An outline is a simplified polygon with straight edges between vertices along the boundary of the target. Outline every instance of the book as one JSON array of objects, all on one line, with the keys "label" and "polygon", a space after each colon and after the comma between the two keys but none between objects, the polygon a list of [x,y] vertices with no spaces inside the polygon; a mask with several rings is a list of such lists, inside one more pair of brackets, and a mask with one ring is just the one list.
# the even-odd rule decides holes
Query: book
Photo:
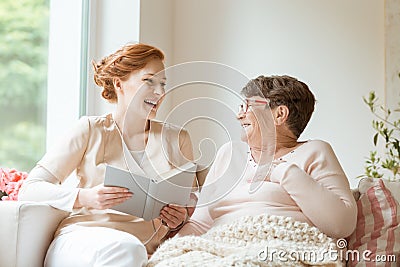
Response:
[{"label": "book", "polygon": [[141,175],[109,165],[106,166],[104,182],[104,186],[114,186],[127,188],[134,195],[124,202],[113,207],[112,209],[139,217],[145,220],[150,220],[159,217],[161,209],[168,204],[177,204],[183,206],[189,205],[190,195],[195,177],[196,166],[193,162],[189,162],[181,166],[161,174],[156,177],[148,177]]}]

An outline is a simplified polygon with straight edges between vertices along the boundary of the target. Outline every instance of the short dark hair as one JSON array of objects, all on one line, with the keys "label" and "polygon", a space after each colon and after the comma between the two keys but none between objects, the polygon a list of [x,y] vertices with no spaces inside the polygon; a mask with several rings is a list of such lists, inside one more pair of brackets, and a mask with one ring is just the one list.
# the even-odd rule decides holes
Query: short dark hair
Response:
[{"label": "short dark hair", "polygon": [[309,121],[314,110],[315,102],[315,98],[313,94],[305,83],[287,75],[279,76],[265,76],[261,75],[254,79],[250,80],[242,90],[241,93],[246,97],[260,96],[269,99],[271,109],[272,109],[280,105],[285,105],[289,110],[288,118],[286,123],[288,127],[297,138],[303,132]]}]

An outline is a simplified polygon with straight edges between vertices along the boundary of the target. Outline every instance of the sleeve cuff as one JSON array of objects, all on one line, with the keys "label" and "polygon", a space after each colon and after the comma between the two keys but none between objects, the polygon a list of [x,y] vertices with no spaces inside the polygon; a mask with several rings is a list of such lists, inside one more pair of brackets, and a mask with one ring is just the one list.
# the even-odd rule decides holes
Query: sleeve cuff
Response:
[{"label": "sleeve cuff", "polygon": [[82,209],[80,208],[74,209],[74,207],[76,200],[78,196],[78,194],[81,188],[74,188],[72,192],[71,193],[71,198],[69,203],[67,203],[68,210],[69,212],[73,212]]}]

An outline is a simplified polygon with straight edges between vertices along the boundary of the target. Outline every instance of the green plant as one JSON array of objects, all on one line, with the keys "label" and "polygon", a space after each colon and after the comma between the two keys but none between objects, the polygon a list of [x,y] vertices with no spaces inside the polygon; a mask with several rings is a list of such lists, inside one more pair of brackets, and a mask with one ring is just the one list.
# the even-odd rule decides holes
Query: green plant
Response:
[{"label": "green plant", "polygon": [[[400,120],[400,101],[398,104],[399,106],[393,110],[385,107],[378,103],[378,99],[374,91],[370,91],[368,98],[363,97],[364,101],[368,106],[375,118],[372,122],[372,126],[375,131],[373,138],[373,143],[376,149],[375,151],[370,151],[370,155],[366,160],[365,170],[364,174],[358,177],[366,177],[381,178],[384,176],[391,180],[395,180],[400,179]],[[379,139],[383,141],[383,145],[378,146]]]}]

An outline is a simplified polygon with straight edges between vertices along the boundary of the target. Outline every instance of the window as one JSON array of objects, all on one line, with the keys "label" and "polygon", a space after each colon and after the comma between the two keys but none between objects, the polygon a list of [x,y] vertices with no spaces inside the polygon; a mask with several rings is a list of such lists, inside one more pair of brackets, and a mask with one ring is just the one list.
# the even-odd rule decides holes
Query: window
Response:
[{"label": "window", "polygon": [[29,171],[43,155],[46,147],[46,110],[47,88],[47,65],[49,22],[49,0],[1,0],[0,5],[0,113],[0,166]]}]

